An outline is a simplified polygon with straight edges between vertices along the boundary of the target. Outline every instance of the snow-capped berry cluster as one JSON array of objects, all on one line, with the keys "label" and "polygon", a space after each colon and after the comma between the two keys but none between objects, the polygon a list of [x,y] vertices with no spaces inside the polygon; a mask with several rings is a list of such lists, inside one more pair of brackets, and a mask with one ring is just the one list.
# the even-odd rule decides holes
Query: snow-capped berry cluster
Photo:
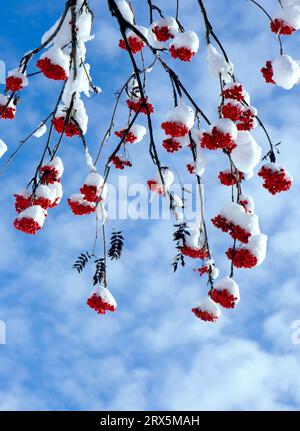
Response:
[{"label": "snow-capped berry cluster", "polygon": [[68,204],[72,211],[74,215],[85,215],[93,213],[96,211],[96,204],[85,199],[83,194],[82,196],[81,192],[76,194],[72,194],[68,200]]},{"label": "snow-capped berry cluster", "polygon": [[59,157],[56,157],[46,164],[41,166],[39,170],[39,177],[37,185],[31,193],[28,189],[23,189],[14,195],[15,199],[15,208],[18,214],[18,215],[14,222],[15,228],[28,234],[34,234],[43,226],[45,218],[47,215],[47,210],[56,207],[61,201],[63,194],[61,179],[64,169],[62,161]]},{"label": "snow-capped berry cluster", "polygon": [[243,205],[237,204],[233,202],[228,203],[218,215],[211,220],[215,227],[216,227],[224,232],[229,233],[233,239],[237,240],[243,243],[248,243],[250,238],[260,232],[259,228],[258,219],[257,215],[246,211]]},{"label": "snow-capped berry cluster", "polygon": [[74,215],[83,215],[90,214],[96,211],[97,205],[103,202],[107,198],[108,190],[107,185],[104,181],[102,176],[96,172],[91,172],[87,177],[84,183],[80,189],[80,193],[74,194],[68,199],[68,203]]},{"label": "snow-capped berry cluster", "polygon": [[29,207],[30,207],[32,201],[31,197],[31,193],[29,190],[25,189],[21,189],[20,191],[14,194],[15,202],[15,209],[17,213],[20,213]]},{"label": "snow-capped berry cluster", "polygon": [[0,119],[15,119],[16,109],[17,104],[19,101],[18,92],[24,89],[29,84],[28,79],[26,75],[26,70],[22,70],[21,66],[9,71],[6,78],[5,87],[5,94],[0,94]]},{"label": "snow-capped berry cluster", "polygon": [[6,91],[16,92],[22,90],[24,87],[28,86],[28,80],[26,76],[26,74],[20,72],[19,69],[14,69],[10,71],[9,70],[6,80]]},{"label": "snow-capped berry cluster", "polygon": [[63,107],[58,107],[57,111],[53,119],[52,118],[52,123],[54,127],[55,130],[60,134],[64,133],[67,137],[79,136],[81,132],[79,127],[72,118],[67,119],[67,109]]},{"label": "snow-capped berry cluster", "polygon": [[194,113],[192,108],[188,106],[181,99],[178,105],[171,111],[168,112],[166,119],[161,125],[166,135],[163,141],[163,146],[168,152],[173,153],[178,151],[184,146],[189,145],[189,137],[188,135],[194,124]]},{"label": "snow-capped berry cluster", "polygon": [[207,246],[205,242],[205,238],[201,232],[200,227],[196,228],[187,228],[182,247],[181,248],[181,253],[185,256],[195,259],[201,259],[203,260],[209,257],[209,252]]},{"label": "snow-capped berry cluster", "polygon": [[[145,41],[136,33],[132,30],[131,30],[126,33],[127,42],[123,39],[119,41],[119,47],[125,50],[128,50],[127,44],[128,44],[129,48],[133,54],[135,54],[142,50],[145,46]],[[148,29],[142,26],[140,26],[134,25],[135,29],[147,40],[148,36]]]},{"label": "snow-capped berry cluster", "polygon": [[236,268],[253,268],[260,265],[264,260],[266,255],[267,243],[267,236],[263,234],[259,233],[251,238],[248,243],[237,247],[231,247],[227,250],[226,254]]},{"label": "snow-capped berry cluster", "polygon": [[219,111],[222,117],[232,120],[236,124],[238,131],[249,131],[253,129],[257,126],[257,122],[255,117],[257,116],[257,109],[250,105],[250,97],[248,93],[243,89],[242,84],[237,82],[233,82],[224,86],[222,93],[223,100],[221,105]]},{"label": "snow-capped berry cluster", "polygon": [[219,119],[212,125],[210,127],[208,131],[202,134],[201,145],[202,148],[206,148],[210,150],[215,150],[219,149],[226,150],[230,152],[236,147],[235,141],[237,137],[237,128],[235,124],[231,120],[227,119]]},{"label": "snow-capped berry cluster", "polygon": [[87,301],[87,305],[94,310],[99,314],[105,314],[107,311],[114,312],[116,311],[117,305],[116,301],[109,290],[107,288],[103,287],[99,287],[97,286],[94,290],[93,294],[89,297]]},{"label": "snow-capped berry cluster", "polygon": [[219,173],[218,177],[222,185],[228,186],[232,186],[245,179],[244,174],[244,173],[239,171],[235,169],[229,169],[219,172]]},{"label": "snow-capped berry cluster", "polygon": [[192,308],[192,312],[194,313],[196,317],[204,321],[209,322],[215,322],[220,319],[221,314],[221,310],[218,304],[215,302],[209,297],[208,297],[200,301],[196,307]]},{"label": "snow-capped berry cluster", "polygon": [[145,114],[145,115],[154,113],[154,108],[152,104],[148,101],[148,97],[145,98],[146,106],[145,106],[141,97],[137,97],[133,95],[132,94],[128,100],[126,101],[128,108],[136,113],[139,112]]},{"label": "snow-capped berry cluster", "polygon": [[270,25],[271,31],[277,34],[282,35],[290,35],[300,28],[300,4],[299,0],[282,0],[280,6],[275,13],[272,18],[271,24]]},{"label": "snow-capped berry cluster", "polygon": [[60,182],[62,175],[64,171],[64,167],[62,161],[59,157],[55,157],[55,158],[51,160],[48,164],[41,166],[39,170],[41,174],[41,180],[42,184],[55,184],[56,182]]},{"label": "snow-capped berry cluster", "polygon": [[16,105],[15,100],[5,95],[0,94],[0,114],[1,112],[0,118],[3,119],[14,119],[16,111]]},{"label": "snow-capped berry cluster", "polygon": [[163,167],[156,174],[154,178],[147,181],[147,183],[148,187],[151,192],[161,194],[163,195],[169,192],[169,190],[174,181],[174,174],[169,168]]},{"label": "snow-capped berry cluster", "polygon": [[14,224],[15,228],[27,234],[32,234],[33,236],[36,232],[42,228],[45,220],[46,214],[45,210],[39,205],[31,205],[19,214],[15,220],[14,219]]},{"label": "snow-capped berry cluster", "polygon": [[107,184],[104,181],[102,176],[96,172],[91,172],[87,177],[83,185],[80,189],[80,191],[84,197],[85,201],[97,203],[106,199],[108,192]]},{"label": "snow-capped berry cluster", "polygon": [[267,189],[272,195],[274,195],[283,191],[286,191],[290,189],[292,184],[293,179],[291,175],[287,172],[283,166],[279,166],[274,163],[270,163],[263,165],[258,174],[258,175],[264,179],[263,187]]},{"label": "snow-capped berry cluster", "polygon": [[51,47],[51,48],[43,54],[37,62],[36,65],[41,71],[48,79],[52,79],[58,81],[63,81],[67,79],[69,75],[69,69],[70,59],[68,54],[64,53],[62,49],[58,46]]},{"label": "snow-capped berry cluster", "polygon": [[227,99],[220,108],[220,114],[221,114],[223,118],[227,118],[230,119],[235,122],[239,120],[241,117],[243,111],[243,107],[241,103],[233,99]]},{"label": "snow-capped berry cluster", "polygon": [[220,305],[225,308],[234,308],[240,301],[240,296],[239,287],[237,283],[233,279],[229,277],[225,277],[215,284],[213,289],[209,291],[209,295],[215,303]]},{"label": "snow-capped berry cluster", "polygon": [[261,71],[267,83],[276,84],[281,87],[287,90],[293,89],[294,85],[299,84],[300,78],[300,67],[298,62],[288,55],[282,54],[274,59],[273,61],[267,61],[266,66],[261,69]]},{"label": "snow-capped berry cluster", "polygon": [[141,142],[145,136],[147,132],[146,128],[143,125],[133,124],[129,130],[126,127],[115,131],[115,135],[121,139],[125,136],[124,141],[127,143],[133,144]]},{"label": "snow-capped berry cluster", "polygon": [[173,39],[177,35],[179,30],[177,21],[172,17],[167,17],[165,18],[161,18],[158,20],[153,22],[150,28],[150,29],[154,34],[157,41],[161,42],[165,42],[169,40],[169,39]]},{"label": "snow-capped berry cluster", "polygon": [[192,108],[184,104],[185,103],[181,100],[179,104],[172,111],[168,112],[166,119],[161,126],[165,133],[168,137],[177,138],[185,137],[193,126],[194,122],[194,113]]},{"label": "snow-capped berry cluster", "polygon": [[170,52],[171,56],[175,59],[179,59],[185,62],[190,62],[197,53],[199,49],[199,39],[197,35],[194,31],[184,31],[186,32],[179,33],[175,36],[171,43],[170,48]]},{"label": "snow-capped berry cluster", "polygon": [[223,87],[222,92],[222,96],[226,99],[239,102],[243,102],[247,96],[247,94],[245,94],[245,92],[241,83],[237,82],[234,81],[229,83]]}]

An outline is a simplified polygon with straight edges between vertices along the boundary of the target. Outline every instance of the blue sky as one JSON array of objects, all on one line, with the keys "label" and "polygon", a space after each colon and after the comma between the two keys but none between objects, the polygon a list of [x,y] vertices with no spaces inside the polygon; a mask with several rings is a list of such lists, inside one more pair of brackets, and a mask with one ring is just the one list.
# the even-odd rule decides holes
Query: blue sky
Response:
[{"label": "blue sky", "polygon": [[[206,325],[194,318],[189,309],[206,293],[206,284],[192,273],[193,264],[173,276],[170,265],[174,252],[171,240],[172,221],[114,221],[124,232],[126,243],[123,259],[109,270],[110,287],[119,304],[118,312],[113,315],[99,316],[86,307],[85,302],[92,288],[89,269],[79,277],[71,268],[73,261],[80,252],[91,248],[94,230],[94,218],[74,218],[66,206],[66,197],[77,191],[88,172],[80,142],[65,141],[61,153],[65,166],[63,184],[65,196],[60,208],[52,210],[42,231],[31,239],[11,227],[14,216],[13,193],[24,186],[31,177],[43,145],[43,140],[31,140],[1,178],[0,213],[0,268],[1,274],[0,317],[7,325],[7,345],[0,345],[0,409],[19,410],[171,409],[222,410],[300,409],[300,386],[299,375],[300,345],[292,344],[292,322],[300,319],[299,262],[299,190],[297,150],[299,138],[299,87],[289,92],[266,85],[258,72],[263,63],[277,55],[276,39],[268,32],[266,19],[248,2],[241,0],[207,2],[217,32],[224,42],[236,67],[237,76],[251,94],[253,103],[268,126],[275,141],[283,141],[280,160],[296,178],[292,190],[274,198],[263,189],[258,178],[246,183],[245,192],[255,198],[263,232],[269,235],[268,256],[262,267],[249,271],[237,271],[235,278],[241,289],[241,302],[235,311],[225,313],[217,325]],[[88,60],[91,64],[94,82],[104,90],[102,94],[85,102],[91,119],[87,140],[94,153],[109,121],[114,91],[122,85],[131,70],[125,54],[117,48],[118,35],[113,21],[106,10],[106,1],[91,0],[95,15],[95,40],[89,43]],[[8,69],[15,67],[22,54],[38,44],[42,34],[58,17],[63,2],[11,0],[1,10],[0,58],[6,61]],[[38,75],[24,92],[24,98],[14,122],[0,122],[0,136],[12,151],[51,109],[60,86]],[[200,52],[191,65],[172,64],[212,119],[216,115],[218,84],[207,72],[202,21],[194,0],[186,0],[182,7],[182,20],[186,28],[194,29],[201,37]],[[155,106],[156,138],[161,139],[159,124],[172,103],[168,82],[159,69],[149,74],[149,92]],[[216,174],[227,162],[213,153],[205,177],[208,218],[212,216],[226,203],[226,193],[216,179]],[[153,175],[153,166],[143,144],[132,149],[134,168],[128,178],[129,183],[144,182]],[[228,263],[224,255],[228,240],[211,227],[209,231],[216,261],[223,276],[228,274]],[[184,154],[170,156],[159,148],[165,164],[180,166],[183,173],[188,157]],[[300,40],[297,34],[286,44],[286,51],[296,57]],[[267,144],[261,131],[255,130],[255,138],[266,150]],[[174,13],[169,0],[161,2],[168,14]],[[261,2],[272,11],[277,2],[269,0]],[[120,108],[119,124],[123,125],[126,108]],[[146,25],[142,7],[138,22]]]}]

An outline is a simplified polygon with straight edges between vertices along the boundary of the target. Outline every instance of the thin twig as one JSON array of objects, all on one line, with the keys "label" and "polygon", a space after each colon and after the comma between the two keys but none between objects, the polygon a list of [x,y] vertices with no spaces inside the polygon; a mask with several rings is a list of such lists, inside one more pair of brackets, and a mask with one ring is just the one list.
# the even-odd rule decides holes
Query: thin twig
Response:
[{"label": "thin twig", "polygon": [[[276,27],[276,25],[272,17],[271,16],[262,5],[255,0],[247,0],[249,1],[256,5],[268,18],[272,24],[273,23]],[[280,55],[284,55],[282,54],[284,53],[282,40],[280,34],[280,30],[278,30],[277,35],[278,40],[279,44],[280,51]],[[282,4],[279,2],[281,6],[282,8]]]}]

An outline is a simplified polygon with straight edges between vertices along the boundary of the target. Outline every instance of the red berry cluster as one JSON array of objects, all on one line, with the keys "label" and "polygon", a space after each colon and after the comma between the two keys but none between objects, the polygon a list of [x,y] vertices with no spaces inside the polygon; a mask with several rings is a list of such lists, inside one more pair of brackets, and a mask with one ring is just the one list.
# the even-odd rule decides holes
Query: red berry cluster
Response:
[{"label": "red berry cluster", "polygon": [[[136,102],[132,100],[128,99],[126,102],[129,109],[133,110],[135,112],[139,112],[147,115],[149,111],[149,114],[153,114],[154,112],[154,108],[152,104],[148,102],[148,97],[145,98],[147,109],[143,104],[143,102],[142,98],[138,98],[140,99]],[[140,106],[143,105],[142,107],[140,110]]]},{"label": "red berry cluster", "polygon": [[224,217],[220,215],[218,215],[212,219],[212,222],[214,226],[222,231],[222,232],[229,233],[232,238],[246,244],[249,242],[249,238],[251,237],[251,234],[241,227],[241,226],[233,224],[234,223],[230,222]]},{"label": "red berry cluster", "polygon": [[172,122],[164,122],[160,125],[165,132],[165,134],[174,137],[183,137],[187,135],[189,131],[189,130],[188,126],[180,122],[174,121],[170,121]]},{"label": "red berry cluster", "polygon": [[14,119],[15,115],[15,111],[12,107],[8,107],[6,106],[0,105],[1,119]]},{"label": "red berry cluster", "polygon": [[49,58],[46,57],[37,61],[36,65],[47,78],[55,80],[66,80],[67,76],[66,72],[61,66],[53,64]]},{"label": "red berry cluster", "polygon": [[113,312],[115,311],[115,307],[103,301],[100,296],[98,296],[95,292],[87,301],[87,305],[94,310],[99,314],[105,314],[107,310],[108,311]]},{"label": "red berry cluster", "polygon": [[[132,53],[135,54],[140,51],[145,47],[145,44],[140,38],[136,37],[128,37],[128,44]],[[127,46],[126,45],[125,40],[120,40],[119,43],[119,47],[125,50],[127,50]]]},{"label": "red berry cluster", "polygon": [[211,133],[204,132],[202,135],[201,142],[201,146],[202,148],[206,148],[210,150],[224,149],[230,152],[237,146],[233,140],[231,135],[227,133],[223,133],[215,127],[214,127]]},{"label": "red berry cluster", "polygon": [[171,38],[172,40],[174,37],[174,35],[170,33],[170,30],[168,26],[155,26],[152,30],[152,31],[155,35],[157,40],[161,42],[165,42]]},{"label": "red berry cluster", "polygon": [[130,161],[121,159],[120,157],[116,156],[114,156],[111,161],[115,165],[116,169],[120,169],[123,170],[127,165],[127,167],[131,167],[132,165]]},{"label": "red berry cluster", "polygon": [[26,209],[33,205],[37,205],[41,206],[44,210],[48,210],[49,208],[53,208],[57,206],[58,204],[58,199],[53,202],[49,199],[44,197],[36,197],[32,195],[26,197],[18,194],[14,194],[15,200],[15,208],[17,213],[20,213]]},{"label": "red berry cluster", "polygon": [[36,198],[32,197],[33,203],[35,205],[39,205],[45,210],[46,210],[52,207],[52,205],[51,200],[48,199],[44,197],[40,197]]},{"label": "red berry cluster", "polygon": [[[17,213],[20,213],[26,209],[33,205],[37,205],[41,206],[44,210],[48,210],[50,208],[54,208],[60,203],[60,198],[58,197],[53,201],[43,196],[37,196],[33,193],[34,194],[24,193],[14,194],[15,200],[15,208]],[[40,180],[43,186],[56,183],[60,183],[60,178],[58,178],[58,173],[54,167],[48,166],[46,165],[41,167],[39,171],[41,175]]]},{"label": "red berry cluster", "polygon": [[234,85],[233,85],[229,88],[224,89],[222,92],[222,96],[227,99],[232,99],[241,102],[244,100],[243,88],[241,84],[237,83]]},{"label": "red berry cluster", "polygon": [[16,92],[22,89],[23,89],[23,82],[21,78],[20,77],[12,76],[8,76],[6,80],[6,91],[9,91]]},{"label": "red berry cluster", "polygon": [[252,254],[250,250],[243,248],[229,248],[226,253],[228,259],[232,261],[233,265],[238,268],[252,268],[256,266],[258,261],[256,257]]},{"label": "red berry cluster", "polygon": [[82,133],[81,132],[78,126],[71,120],[70,119],[67,123],[65,117],[55,117],[52,119],[52,123],[55,129],[59,134],[63,133],[68,137],[78,136]]},{"label": "red berry cluster", "polygon": [[85,200],[89,202],[97,203],[99,200],[99,195],[97,187],[92,185],[84,184],[80,189],[80,191],[84,197]]},{"label": "red berry cluster", "polygon": [[[137,139],[137,138],[132,132],[128,132],[125,137],[124,142],[129,143],[134,143]],[[125,133],[126,133],[127,129],[121,129],[123,130],[115,131],[115,135],[121,139],[123,138]]]},{"label": "red berry cluster", "polygon": [[195,172],[195,165],[193,164],[187,164],[186,166],[190,174],[194,174]]},{"label": "red berry cluster", "polygon": [[184,245],[185,246],[181,247],[181,253],[186,256],[195,259],[201,259],[203,260],[209,257],[209,253],[206,247],[199,249],[194,248]]},{"label": "red berry cluster", "polygon": [[148,180],[147,183],[147,185],[150,191],[153,192],[160,194],[163,194],[164,192],[162,185],[158,184],[155,180]]},{"label": "red berry cluster", "polygon": [[199,310],[198,308],[193,308],[192,311],[196,316],[198,318],[204,321],[210,322],[214,322],[218,320],[218,317],[213,314],[206,311]]},{"label": "red berry cluster", "polygon": [[33,235],[39,230],[41,229],[41,226],[34,220],[33,219],[24,217],[24,218],[19,219],[17,218],[15,219],[13,224],[16,229],[28,234]]},{"label": "red berry cluster", "polygon": [[68,199],[68,203],[74,215],[84,215],[94,213],[99,202],[103,202],[106,197],[107,191],[105,188],[106,186],[102,177],[100,178],[99,174],[95,173],[91,173],[86,180],[80,189],[80,194],[73,195]]},{"label": "red berry cluster", "polygon": [[95,212],[95,205],[91,203],[87,202],[85,204],[79,203],[81,202],[70,200],[72,199],[68,199],[67,202],[70,207],[70,208],[74,215],[87,215]]},{"label": "red berry cluster", "polygon": [[15,200],[15,209],[17,213],[20,213],[26,209],[31,205],[31,196],[24,196],[20,194],[14,194]]},{"label": "red berry cluster", "polygon": [[42,176],[41,175],[41,180],[42,184],[53,184],[56,182],[60,182],[59,172],[56,170],[54,166],[44,165],[45,166],[41,166],[39,170]]},{"label": "red berry cluster", "polygon": [[233,121],[239,121],[243,112],[242,105],[238,103],[234,104],[230,102],[228,102],[220,107],[220,114],[221,112],[223,118],[231,119]]},{"label": "red berry cluster", "polygon": [[[62,193],[56,191],[54,195],[53,188],[51,191],[50,184],[55,186],[55,183],[60,183],[60,180],[59,172],[52,167],[44,164],[39,170],[40,177],[37,180],[38,187],[31,193],[29,191],[25,190],[19,193],[14,194],[15,200],[15,209],[18,214],[33,206],[41,206],[40,210],[44,209],[44,215],[47,216],[46,211],[51,208],[57,207],[62,197]],[[14,221],[15,228],[28,234],[35,234],[41,227],[35,219],[28,217],[21,217],[22,213],[20,218],[16,218]],[[46,175],[47,169],[50,174]],[[57,184],[55,190],[59,189]],[[37,192],[41,190],[41,192]]]},{"label": "red berry cluster", "polygon": [[287,174],[284,168],[273,169],[266,166],[263,166],[259,172],[258,175],[262,177],[265,181],[263,187],[269,191],[273,195],[285,191],[289,190],[292,184],[292,180]]},{"label": "red berry cluster", "polygon": [[172,153],[176,152],[182,148],[182,147],[181,143],[177,141],[178,140],[171,138],[169,138],[164,140],[162,145],[166,150],[167,152]]},{"label": "red berry cluster", "polygon": [[177,48],[173,45],[172,44],[169,50],[171,54],[171,56],[175,59],[179,59],[182,61],[186,62],[190,62],[193,57],[194,57],[195,53],[189,49],[184,47]]},{"label": "red berry cluster", "polygon": [[253,129],[256,125],[255,118],[255,110],[251,107],[244,104],[241,102],[245,102],[244,92],[241,84],[236,84],[229,88],[222,91],[222,97],[227,100],[219,107],[219,111],[223,118],[231,119],[232,121],[236,123],[237,129],[240,131],[249,131]]},{"label": "red berry cluster", "polygon": [[226,171],[221,171],[218,176],[219,179],[222,185],[228,186],[232,186],[236,184],[237,184],[238,180],[239,182],[244,179],[244,175],[242,172],[234,170],[235,171],[228,170],[224,170]]},{"label": "red berry cluster", "polygon": [[219,304],[223,307],[229,309],[233,309],[235,306],[238,298],[234,297],[227,289],[221,290],[213,289],[208,292],[208,293],[212,300],[215,302]]},{"label": "red berry cluster", "polygon": [[266,82],[267,83],[275,84],[275,82],[273,79],[273,72],[272,63],[271,61],[267,61],[266,64],[266,66],[261,69],[261,71]]},{"label": "red berry cluster", "polygon": [[251,107],[248,107],[243,109],[239,119],[238,120],[237,127],[239,131],[248,131],[252,130],[255,126],[256,125],[255,120],[255,115],[252,110]]},{"label": "red berry cluster", "polygon": [[289,35],[293,34],[296,30],[292,27],[280,19],[275,19],[273,20],[272,20],[270,25],[271,31],[277,34],[282,35]]},{"label": "red berry cluster", "polygon": [[201,277],[206,274],[209,273],[210,267],[207,265],[205,265],[201,267],[196,270],[199,274]]}]

